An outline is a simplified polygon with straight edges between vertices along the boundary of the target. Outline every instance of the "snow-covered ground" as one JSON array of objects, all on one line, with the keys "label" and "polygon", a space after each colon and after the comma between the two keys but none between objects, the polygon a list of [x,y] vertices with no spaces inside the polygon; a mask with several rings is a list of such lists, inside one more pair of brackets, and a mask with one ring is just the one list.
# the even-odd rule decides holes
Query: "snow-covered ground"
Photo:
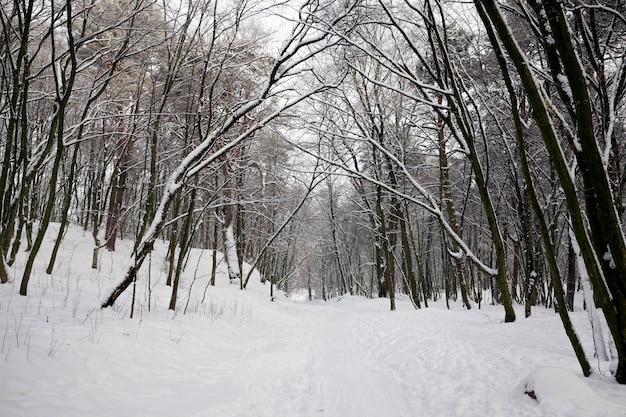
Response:
[{"label": "snow-covered ground", "polygon": [[[49,277],[44,271],[51,241],[42,252],[26,298],[17,295],[23,258],[10,269],[16,279],[0,288],[0,417],[168,416],[197,417],[311,416],[316,417],[516,416],[626,416],[626,386],[617,385],[607,372],[608,364],[591,360],[598,371],[591,378],[583,378],[556,313],[538,307],[531,318],[525,320],[520,308],[517,323],[503,324],[503,308],[494,305],[468,311],[455,303],[449,311],[442,302],[416,312],[407,301],[400,301],[397,312],[389,312],[388,300],[345,296],[325,303],[297,301],[279,296],[271,303],[268,286],[253,278],[246,292],[229,286],[225,266],[222,261],[216,287],[207,286],[212,253],[194,251],[188,262],[176,314],[168,310],[170,290],[163,284],[165,244],[156,245],[150,266],[145,265],[137,285],[135,318],[129,319],[131,288],[113,309],[99,310],[99,304],[121,278],[131,249],[130,242],[121,242],[116,253],[103,252],[99,271],[90,269],[92,241],[78,229],[72,229],[65,238],[55,272]],[[585,311],[578,311],[572,317],[589,353],[591,338]],[[523,394],[533,390],[537,400]],[[151,291],[148,303],[148,273]]]}]

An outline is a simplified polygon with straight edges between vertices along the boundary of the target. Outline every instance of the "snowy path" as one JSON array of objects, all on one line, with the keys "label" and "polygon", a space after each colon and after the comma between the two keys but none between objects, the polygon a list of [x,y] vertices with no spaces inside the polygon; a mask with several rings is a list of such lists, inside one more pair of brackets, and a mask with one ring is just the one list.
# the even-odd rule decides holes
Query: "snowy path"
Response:
[{"label": "snowy path", "polygon": [[[224,404],[198,412],[194,417],[224,416],[229,417],[259,416],[386,417],[449,416],[540,416],[545,415],[572,416],[626,416],[626,407],[600,406],[593,401],[551,405],[547,402],[540,409],[535,401],[519,393],[519,381],[537,367],[557,364],[570,368],[574,359],[564,362],[559,348],[554,350],[554,359],[533,350],[542,345],[540,328],[533,330],[539,341],[530,342],[525,328],[504,329],[504,334],[492,330],[506,326],[481,313],[453,312],[437,309],[388,313],[385,300],[356,302],[353,306],[293,306],[297,314],[271,333],[247,335],[255,347],[247,351],[240,365],[242,392]],[[450,315],[456,315],[462,320],[450,320]],[[373,302],[379,311],[372,312]]]},{"label": "snowy path", "polygon": [[147,417],[420,417],[444,416],[483,417],[503,416],[626,417],[626,390],[603,376],[583,380],[602,395],[579,399],[580,390],[572,393],[570,398],[539,404],[520,392],[519,383],[534,370],[554,365],[564,369],[580,384],[579,370],[556,315],[548,310],[534,318],[510,324],[500,323],[501,309],[494,307],[483,310],[445,310],[441,306],[415,311],[408,302],[400,303],[401,311],[388,312],[388,300],[345,299],[318,304],[294,303],[284,299],[274,304],[250,294],[225,289],[211,306],[213,319],[201,312],[185,316],[159,313],[140,320],[121,319],[114,311],[99,312],[83,325],[75,319],[54,324],[40,314],[30,316],[28,305],[19,307],[29,328],[14,337],[34,347],[5,350],[5,361],[0,363],[0,417],[82,417],[86,416]]},{"label": "snowy path", "polygon": [[[208,408],[194,416],[317,416],[329,417],[336,416],[382,416],[389,415],[390,410],[403,405],[404,399],[400,396],[390,375],[375,362],[379,359],[362,344],[363,328],[359,328],[358,316],[343,309],[318,307],[301,307],[306,313],[283,328],[274,330],[273,334],[257,335],[256,347],[248,352],[245,367],[249,372],[241,379],[246,393],[221,406]],[[403,415],[411,415],[408,410]]]},{"label": "snowy path", "polygon": [[264,335],[247,335],[255,340],[254,347],[248,351],[242,367],[249,371],[241,377],[244,394],[221,406],[208,408],[194,416],[309,416],[379,416],[388,415],[388,401],[399,402],[390,383],[382,383],[387,376],[370,363],[372,357],[366,354],[356,337],[354,315],[321,307],[302,307],[299,316],[268,333]]}]

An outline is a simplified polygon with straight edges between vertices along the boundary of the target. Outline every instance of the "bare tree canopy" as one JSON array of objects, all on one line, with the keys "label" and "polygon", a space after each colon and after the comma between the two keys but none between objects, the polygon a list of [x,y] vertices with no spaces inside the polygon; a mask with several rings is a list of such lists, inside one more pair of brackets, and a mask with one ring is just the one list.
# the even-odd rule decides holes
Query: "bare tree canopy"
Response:
[{"label": "bare tree canopy", "polygon": [[[45,257],[46,274],[54,274],[58,248],[70,224],[80,225],[93,239],[92,269],[101,266],[101,250],[115,251],[119,238],[135,242],[126,272],[101,304],[109,308],[136,280],[157,239],[167,240],[167,285],[173,287],[169,307],[175,311],[183,273],[192,247],[222,252],[232,286],[245,290],[255,267],[272,289],[306,291],[310,300],[351,294],[387,298],[393,311],[397,297],[408,296],[415,308],[428,307],[428,300],[460,300],[468,310],[488,302],[503,306],[505,322],[516,321],[514,306],[520,303],[527,318],[538,304],[556,308],[585,376],[593,372],[568,315],[580,287],[593,325],[603,313],[610,333],[609,349],[597,342],[595,355],[614,361],[616,381],[626,384],[626,249],[624,188],[626,184],[624,97],[626,90],[626,10],[621,2],[500,1],[331,1],[273,2],[192,0],[183,3],[148,0],[0,1],[0,283],[20,279],[20,294],[26,296],[36,260]],[[58,223],[52,254],[39,251],[50,225]],[[20,250],[28,251],[24,265],[12,267]],[[213,255],[213,283],[217,265]]]}]

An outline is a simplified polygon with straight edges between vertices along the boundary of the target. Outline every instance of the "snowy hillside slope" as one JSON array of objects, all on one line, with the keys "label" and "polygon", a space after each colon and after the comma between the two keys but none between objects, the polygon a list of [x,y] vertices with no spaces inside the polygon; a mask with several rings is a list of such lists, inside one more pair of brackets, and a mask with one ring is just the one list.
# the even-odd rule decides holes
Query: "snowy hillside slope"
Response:
[{"label": "snowy hillside slope", "polygon": [[[423,416],[626,416],[626,387],[616,384],[608,374],[608,364],[592,361],[600,372],[583,379],[556,313],[537,307],[532,317],[507,324],[501,322],[502,308],[494,305],[468,311],[455,304],[450,311],[441,303],[415,312],[408,301],[399,300],[399,311],[389,312],[388,300],[345,296],[328,302],[296,302],[280,295],[271,303],[268,286],[253,278],[246,292],[231,287],[222,261],[216,287],[207,286],[212,252],[194,250],[187,265],[176,313],[168,310],[170,289],[164,285],[166,245],[159,243],[137,282],[135,318],[130,320],[131,288],[113,309],[99,310],[100,302],[122,277],[133,243],[122,241],[114,254],[103,251],[99,271],[90,269],[92,244],[90,236],[73,227],[64,240],[58,264],[50,277],[44,271],[48,251],[44,247],[26,298],[18,295],[21,260],[11,270],[15,281],[0,287],[0,417],[168,416],[214,417],[293,416],[314,417]],[[588,353],[592,344],[585,312],[579,311],[572,315]],[[537,401],[523,392],[532,391]]]}]

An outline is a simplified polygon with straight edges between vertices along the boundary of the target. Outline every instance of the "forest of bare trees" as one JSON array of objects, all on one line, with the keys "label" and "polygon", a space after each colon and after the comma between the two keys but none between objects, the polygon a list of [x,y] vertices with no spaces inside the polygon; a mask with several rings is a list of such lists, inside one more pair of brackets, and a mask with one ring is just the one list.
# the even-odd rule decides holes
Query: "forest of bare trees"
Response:
[{"label": "forest of bare trees", "polygon": [[[527,318],[539,304],[557,310],[585,375],[592,371],[568,317],[577,296],[603,313],[613,342],[592,354],[615,359],[616,381],[626,384],[626,238],[624,233],[626,42],[626,6],[620,1],[406,1],[368,0],[274,2],[193,0],[178,2],[147,0],[0,0],[0,282],[17,281],[26,297],[35,259],[46,259],[48,274],[54,274],[56,252],[69,225],[78,225],[93,237],[92,268],[98,268],[101,251],[115,251],[117,238],[134,240],[133,262],[102,306],[110,306],[134,281],[157,238],[169,242],[167,283],[173,288],[170,308],[174,309],[185,258],[192,247],[222,251],[232,285],[244,290],[251,276],[243,273],[242,262],[254,265],[265,279],[284,291],[306,290],[310,298],[328,298],[348,294],[389,298],[392,311],[397,296],[407,296],[417,308],[428,307],[429,300],[460,300],[469,310],[487,302],[502,304],[506,322],[517,320],[513,305],[522,304]],[[60,224],[52,254],[39,251],[50,223]],[[27,260],[16,277],[11,273],[18,251],[27,251]]]}]

